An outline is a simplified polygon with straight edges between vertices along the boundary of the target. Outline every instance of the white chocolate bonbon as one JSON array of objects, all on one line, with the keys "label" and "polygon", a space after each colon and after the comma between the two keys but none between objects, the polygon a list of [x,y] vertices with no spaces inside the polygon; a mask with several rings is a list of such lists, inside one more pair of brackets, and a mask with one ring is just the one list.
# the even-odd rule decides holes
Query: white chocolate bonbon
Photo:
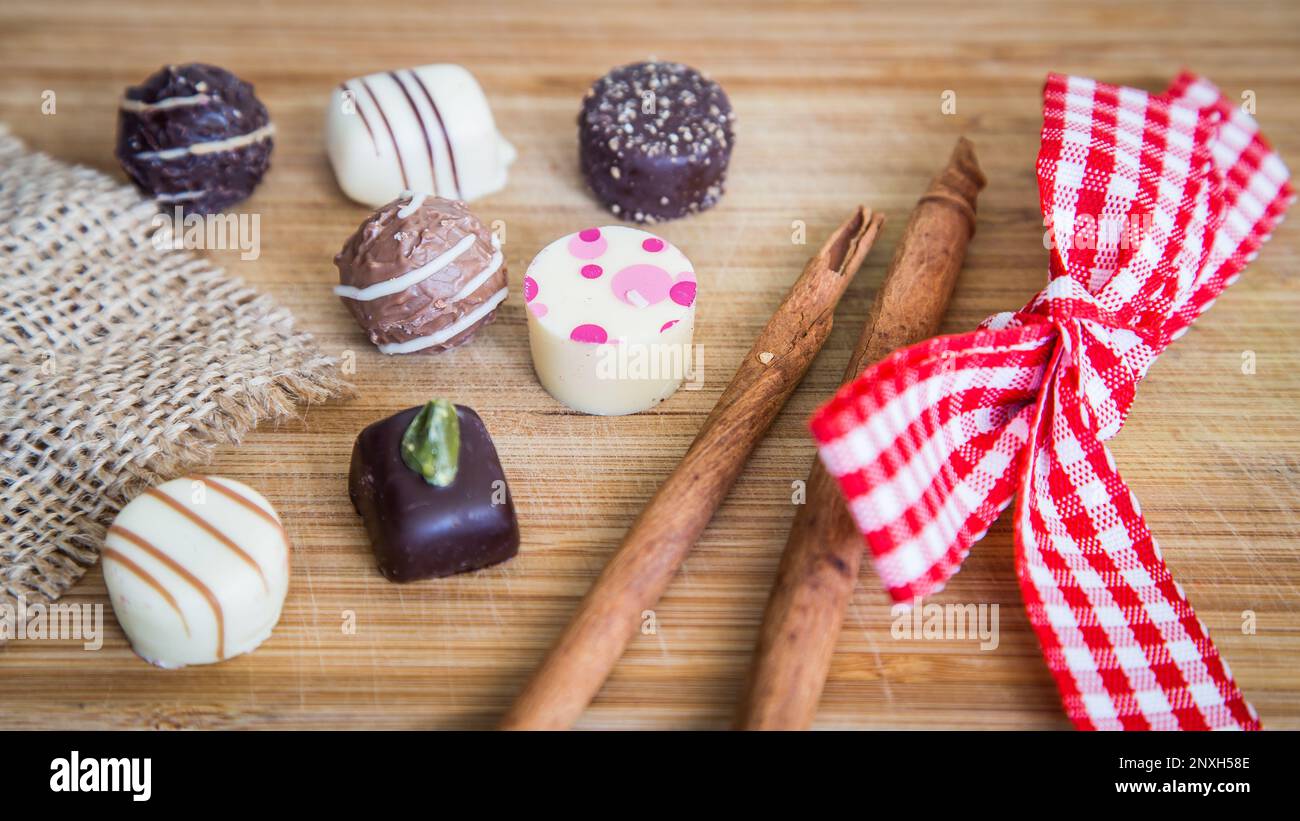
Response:
[{"label": "white chocolate bonbon", "polygon": [[240,482],[213,476],[175,479],[145,491],[123,508],[108,531],[103,552],[104,577],[115,613],[135,652],[150,663],[167,668],[212,663],[252,651],[268,638],[279,619],[288,584],[288,539],[273,508],[263,496]]},{"label": "white chocolate bonbon", "polygon": [[599,415],[622,415],[647,409],[671,395],[687,376],[694,361],[692,342],[695,310],[696,280],[692,265],[678,248],[647,232],[621,225],[587,229],[558,239],[540,252],[530,264],[523,283],[532,358],[539,381],[554,398],[576,410]]},{"label": "white chocolate bonbon", "polygon": [[350,198],[377,208],[408,190],[424,191],[444,198],[468,201],[500,190],[506,185],[508,165],[516,158],[515,148],[499,134],[486,99],[475,78],[460,65],[440,64],[373,74],[343,82],[333,92],[326,123],[328,152],[339,185]]}]

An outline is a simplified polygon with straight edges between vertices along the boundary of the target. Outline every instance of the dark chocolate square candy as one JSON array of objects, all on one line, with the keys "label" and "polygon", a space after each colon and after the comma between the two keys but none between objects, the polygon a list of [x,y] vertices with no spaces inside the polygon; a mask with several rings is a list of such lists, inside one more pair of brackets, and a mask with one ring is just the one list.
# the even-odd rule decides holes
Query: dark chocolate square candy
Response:
[{"label": "dark chocolate square candy", "polygon": [[456,479],[446,487],[432,486],[402,460],[400,449],[401,438],[421,407],[414,407],[366,427],[357,438],[351,460],[349,491],[354,506],[363,519],[382,575],[399,582],[452,575],[496,564],[516,555],[520,539],[514,506],[496,450],[486,427],[474,410],[457,404],[461,448]]}]

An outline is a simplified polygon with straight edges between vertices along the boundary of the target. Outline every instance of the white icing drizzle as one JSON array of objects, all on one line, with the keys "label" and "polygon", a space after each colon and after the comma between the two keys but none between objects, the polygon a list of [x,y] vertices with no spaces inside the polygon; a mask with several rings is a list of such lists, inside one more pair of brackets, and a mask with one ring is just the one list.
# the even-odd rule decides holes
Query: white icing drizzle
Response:
[{"label": "white icing drizzle", "polygon": [[401,196],[410,198],[407,205],[397,211],[396,216],[399,219],[404,219],[410,216],[416,212],[429,194],[423,191],[415,192],[408,190],[402,192]]},{"label": "white icing drizzle", "polygon": [[497,250],[484,270],[463,287],[460,291],[451,298],[450,302],[454,303],[466,298],[475,292],[494,274],[499,270],[504,260],[503,253]]},{"label": "white icing drizzle", "polygon": [[454,246],[431,261],[404,274],[360,289],[354,286],[340,285],[334,287],[334,293],[339,296],[361,301],[369,301],[404,291],[410,287],[434,275],[451,264],[471,247],[477,238],[474,234],[467,234]]},{"label": "white icing drizzle", "polygon": [[213,97],[207,94],[197,94],[193,95],[170,97],[151,102],[123,98],[120,103],[120,110],[141,113],[189,106],[204,105],[211,101]]},{"label": "white icing drizzle", "polygon": [[193,191],[189,191],[169,193],[159,193],[155,198],[160,202],[175,202],[192,200],[197,199],[207,193],[199,189]]},{"label": "white icing drizzle", "polygon": [[415,352],[444,342],[458,335],[478,322],[508,297],[508,288],[502,288],[485,302],[450,325],[433,334],[398,343],[383,344],[378,346],[380,352],[388,355]]},{"label": "white icing drizzle", "polygon": [[[425,265],[394,278],[359,289],[354,286],[336,285],[333,292],[339,296],[361,301],[369,301],[404,291],[410,287],[434,275],[453,262],[471,247],[475,235],[467,235],[449,250]],[[467,297],[475,291],[493,274],[500,268],[504,261],[499,239],[493,235],[492,246],[497,249],[486,268],[451,298],[448,302],[453,303]]]},{"label": "white icing drizzle", "polygon": [[188,155],[200,155],[230,150],[263,140],[274,134],[274,123],[269,124],[246,134],[224,139],[195,143],[191,145],[155,151],[138,152],[135,156],[139,159],[149,159],[172,160]]}]

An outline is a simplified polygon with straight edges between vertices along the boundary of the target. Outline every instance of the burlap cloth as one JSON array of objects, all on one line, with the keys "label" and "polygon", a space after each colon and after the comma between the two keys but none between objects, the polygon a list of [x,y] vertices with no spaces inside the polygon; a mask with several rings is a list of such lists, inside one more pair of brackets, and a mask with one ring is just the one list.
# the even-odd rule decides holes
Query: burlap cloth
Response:
[{"label": "burlap cloth", "polygon": [[293,416],[296,403],[322,401],[348,391],[334,360],[320,352],[308,334],[295,330],[292,314],[190,252],[154,247],[156,205],[107,175],[29,151],[0,124],[0,521],[0,604],[26,595],[28,603],[55,600],[96,560],[106,527],[119,507],[143,486],[174,476],[208,459],[216,446],[233,443],[260,422]]}]

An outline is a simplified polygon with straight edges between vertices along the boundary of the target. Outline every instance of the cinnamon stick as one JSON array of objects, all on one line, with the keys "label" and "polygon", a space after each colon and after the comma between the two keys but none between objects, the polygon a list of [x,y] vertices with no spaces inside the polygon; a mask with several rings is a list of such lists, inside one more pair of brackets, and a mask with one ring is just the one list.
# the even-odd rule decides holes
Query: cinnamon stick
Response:
[{"label": "cinnamon stick", "polygon": [[813,257],[757,339],[682,460],[641,512],[620,546],[580,604],[577,611],[500,724],[503,729],[561,729],[571,726],[597,693],[639,627],[643,611],[654,606],[739,475],[750,454],[805,373],[830,332],[834,309],[878,234],[883,219],[860,205]]},{"label": "cinnamon stick", "polygon": [[[807,480],[805,504],[797,511],[764,616],[752,666],[738,714],[738,729],[805,729],[812,723],[865,548],[835,480],[816,458]],[[985,182],[969,140],[959,139],[946,167],[935,177],[913,212],[844,374],[846,383],[857,377],[866,366],[893,351],[936,334],[975,227],[975,201]]]}]

